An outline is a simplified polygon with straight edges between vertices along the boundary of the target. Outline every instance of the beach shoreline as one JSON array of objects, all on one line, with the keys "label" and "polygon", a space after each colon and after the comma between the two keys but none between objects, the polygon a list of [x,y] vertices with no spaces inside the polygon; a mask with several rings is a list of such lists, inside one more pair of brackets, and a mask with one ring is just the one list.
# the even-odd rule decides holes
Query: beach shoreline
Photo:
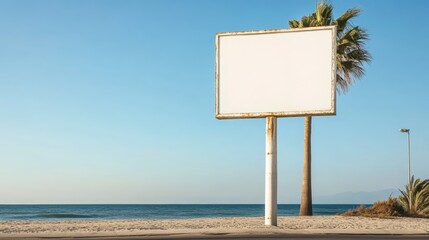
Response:
[{"label": "beach shoreline", "polygon": [[74,220],[54,221],[22,220],[0,221],[0,239],[47,237],[105,237],[134,236],[149,237],[178,235],[183,236],[203,236],[232,235],[285,234],[325,234],[329,233],[338,234],[429,234],[429,219],[421,218],[392,218],[386,219],[358,217],[328,216],[315,216],[309,217],[278,217],[278,227],[265,226],[263,217],[196,218],[184,219],[156,219],[134,220]]}]

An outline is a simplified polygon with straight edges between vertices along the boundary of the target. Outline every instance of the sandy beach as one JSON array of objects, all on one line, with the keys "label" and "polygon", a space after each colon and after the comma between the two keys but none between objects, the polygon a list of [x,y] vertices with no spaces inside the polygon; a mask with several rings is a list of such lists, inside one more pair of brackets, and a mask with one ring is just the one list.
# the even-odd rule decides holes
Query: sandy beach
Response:
[{"label": "sandy beach", "polygon": [[264,226],[262,217],[207,218],[186,219],[148,220],[85,220],[63,221],[0,221],[0,238],[45,237],[98,236],[149,236],[183,234],[199,234],[203,235],[226,234],[260,234],[309,233],[340,233],[357,234],[361,233],[388,234],[429,234],[429,219],[415,218],[396,218],[386,219],[355,217],[329,216],[315,216],[311,217],[279,217],[278,226],[274,227]]}]

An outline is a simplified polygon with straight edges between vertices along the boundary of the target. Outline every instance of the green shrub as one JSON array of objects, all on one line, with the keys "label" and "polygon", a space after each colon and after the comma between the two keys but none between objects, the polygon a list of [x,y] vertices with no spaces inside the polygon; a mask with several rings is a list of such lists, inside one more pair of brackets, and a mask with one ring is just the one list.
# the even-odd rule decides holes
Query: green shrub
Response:
[{"label": "green shrub", "polygon": [[407,184],[404,191],[400,190],[402,195],[398,198],[405,210],[408,215],[410,216],[429,217],[429,179],[424,180],[418,179],[414,179],[414,175],[411,179],[409,184]]}]

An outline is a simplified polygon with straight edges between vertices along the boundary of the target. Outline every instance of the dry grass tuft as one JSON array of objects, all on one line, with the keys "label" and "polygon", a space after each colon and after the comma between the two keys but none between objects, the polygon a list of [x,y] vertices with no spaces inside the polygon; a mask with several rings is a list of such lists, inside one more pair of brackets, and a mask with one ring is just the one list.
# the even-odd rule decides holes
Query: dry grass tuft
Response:
[{"label": "dry grass tuft", "polygon": [[403,217],[407,215],[401,203],[395,198],[389,197],[389,199],[385,201],[381,201],[375,202],[371,207],[359,206],[358,208],[349,210],[349,211],[340,214],[338,215],[345,216],[358,216],[369,217],[384,218],[399,217]]}]

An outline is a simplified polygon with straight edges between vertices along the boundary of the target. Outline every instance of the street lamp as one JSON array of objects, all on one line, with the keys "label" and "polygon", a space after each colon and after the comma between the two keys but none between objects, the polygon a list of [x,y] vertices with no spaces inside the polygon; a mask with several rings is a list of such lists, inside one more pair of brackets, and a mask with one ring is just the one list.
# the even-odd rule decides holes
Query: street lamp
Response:
[{"label": "street lamp", "polygon": [[410,129],[400,129],[400,132],[407,133],[408,137],[408,181],[410,184],[411,179],[410,174]]}]

